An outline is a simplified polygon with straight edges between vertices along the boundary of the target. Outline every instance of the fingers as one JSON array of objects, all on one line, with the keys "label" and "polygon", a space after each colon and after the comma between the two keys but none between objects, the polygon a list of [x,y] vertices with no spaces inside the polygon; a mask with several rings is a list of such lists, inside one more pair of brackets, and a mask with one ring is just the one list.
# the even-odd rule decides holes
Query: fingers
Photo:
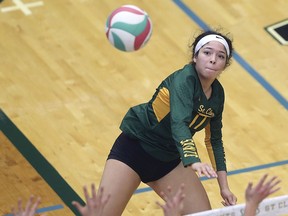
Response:
[{"label": "fingers", "polygon": [[[92,198],[95,199],[96,199],[96,190],[95,185],[93,182],[91,185]],[[103,196],[102,195],[101,191],[99,196]]]},{"label": "fingers", "polygon": [[167,189],[170,194],[172,190],[170,185],[169,187],[168,185]]},{"label": "fingers", "polygon": [[259,182],[255,188],[255,190],[259,190],[260,193],[263,193],[263,195],[267,196],[274,192],[275,192],[279,189],[277,187],[275,190],[275,186],[279,184],[281,181],[276,179],[278,178],[275,176],[271,178],[265,183],[265,179],[266,180],[268,175],[267,174],[265,175],[261,178]]},{"label": "fingers", "polygon": [[156,201],[156,204],[163,209],[164,209],[164,205],[159,202],[160,201]]},{"label": "fingers", "polygon": [[277,177],[276,176],[272,177],[268,180],[267,181],[268,174],[265,174],[259,181],[255,187],[253,187],[252,183],[249,183],[246,190],[245,195],[245,197],[247,201],[252,200],[257,201],[255,202],[259,203],[264,199],[270,195],[274,193],[280,189],[281,188],[276,186],[281,182],[281,181],[277,179]]},{"label": "fingers", "polygon": [[181,184],[181,185],[173,196],[172,194],[174,194],[170,192],[172,192],[171,187],[167,187],[168,192],[166,193],[170,195],[166,195],[164,192],[160,192],[160,195],[165,202],[164,204],[159,203],[161,202],[156,201],[156,204],[162,208],[164,212],[164,215],[180,215],[180,214],[183,209],[183,201],[185,197],[185,194],[183,193],[184,189],[184,184]]},{"label": "fingers", "polygon": [[111,194],[106,195],[105,198],[103,198],[104,194],[104,188],[102,187],[101,186],[98,192],[98,198],[97,198],[102,206],[104,207],[107,203],[111,196]]},{"label": "fingers", "polygon": [[87,188],[87,186],[83,186],[83,190],[86,202],[87,201],[89,200],[89,194]]},{"label": "fingers", "polygon": [[185,186],[184,183],[182,183],[174,195],[172,197],[172,190],[170,186],[167,187],[167,191],[169,192],[165,193],[162,191],[161,190],[160,195],[165,202],[167,202],[172,199],[170,198],[173,197],[174,201],[179,202],[180,202],[185,198],[184,189]]},{"label": "fingers", "polygon": [[166,202],[169,200],[168,196],[162,191],[161,190],[160,194],[163,200]]},{"label": "fingers", "polygon": [[76,201],[72,201],[72,205],[81,213],[82,213],[83,206],[78,202]]},{"label": "fingers", "polygon": [[183,192],[184,188],[184,184],[182,183],[179,189],[177,190],[176,195],[178,198]]},{"label": "fingers", "polygon": [[226,202],[225,201],[221,201],[222,205],[226,207],[228,206]]},{"label": "fingers", "polygon": [[234,205],[238,202],[237,201],[236,197],[230,197],[232,198],[228,198],[221,202],[224,207],[225,205],[225,207]]},{"label": "fingers", "polygon": [[211,178],[216,178],[217,176],[216,172],[214,170],[211,166],[205,166],[204,171],[205,172],[203,172],[206,177]]},{"label": "fingers", "polygon": [[31,195],[26,205],[25,212],[30,212],[32,203],[33,203],[34,196],[32,195]]},{"label": "fingers", "polygon": [[273,190],[270,190],[268,195],[267,196],[271,195],[272,194],[281,189],[280,187],[277,188]]},{"label": "fingers", "polygon": [[256,187],[261,187],[261,184],[262,186],[268,176],[268,174],[265,174],[260,180]]},{"label": "fingers", "polygon": [[279,184],[281,181],[276,179],[278,178],[275,176],[273,177],[269,180],[267,184],[268,186],[268,187],[272,188]]},{"label": "fingers", "polygon": [[33,205],[31,209],[31,212],[35,213],[39,204],[41,203],[41,199],[39,196],[36,201]]},{"label": "fingers", "polygon": [[253,183],[251,182],[249,182],[248,187],[247,185],[246,191],[250,191],[252,189]]},{"label": "fingers", "polygon": [[104,195],[104,191],[103,187],[100,187],[98,191],[97,190],[94,183],[92,183],[91,186],[91,196],[89,195],[90,193],[85,185],[83,188],[84,194],[86,200],[86,204],[82,206],[79,202],[75,201],[72,202],[72,204],[81,214],[82,215],[101,215],[103,210],[103,209],[108,202],[108,201],[110,198],[111,197],[110,194],[106,195]]},{"label": "fingers", "polygon": [[273,193],[274,193],[280,189],[280,187],[276,188],[274,187],[277,186],[281,181],[276,179],[278,178],[275,176],[273,177],[267,182],[265,186],[266,186],[267,196]]},{"label": "fingers", "polygon": [[198,176],[205,176],[209,178],[212,178],[217,177],[217,173],[215,171],[211,166],[211,165],[204,163],[197,162],[192,165],[192,168],[197,172]]},{"label": "fingers", "polygon": [[13,215],[14,216],[18,215],[17,214],[17,211],[15,207],[13,206],[11,209],[11,211]]},{"label": "fingers", "polygon": [[237,198],[234,196],[230,196],[232,197],[227,197],[229,198],[225,200],[226,202],[226,204],[227,202],[229,206],[234,205],[237,203]]},{"label": "fingers", "polygon": [[37,209],[37,208],[41,201],[41,199],[39,196],[35,202],[34,201],[34,197],[35,196],[31,195],[25,207],[25,209],[23,209],[22,200],[20,197],[18,200],[18,210],[15,210],[17,209],[13,207],[11,210],[13,214],[13,215],[18,216],[24,215],[27,216],[34,215]]},{"label": "fingers", "polygon": [[185,196],[184,192],[183,194],[184,188],[184,184],[181,184],[180,188],[179,188],[174,196],[174,198],[173,198],[176,203],[180,203],[184,200]]},{"label": "fingers", "polygon": [[103,207],[107,204],[111,196],[111,194],[108,194],[104,200],[102,201]]}]

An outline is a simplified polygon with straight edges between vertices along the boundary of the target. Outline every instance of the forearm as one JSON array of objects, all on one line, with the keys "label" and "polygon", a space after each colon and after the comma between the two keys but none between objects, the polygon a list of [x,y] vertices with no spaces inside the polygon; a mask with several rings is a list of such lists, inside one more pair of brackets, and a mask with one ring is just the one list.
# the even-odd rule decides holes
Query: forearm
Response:
[{"label": "forearm", "polygon": [[217,178],[220,190],[221,191],[227,189],[229,189],[227,177],[227,172],[225,171],[217,171],[217,176],[218,176]]},{"label": "forearm", "polygon": [[219,178],[217,178],[220,189],[220,191],[221,195],[224,200],[225,206],[234,205],[237,203],[237,197],[231,192],[229,187],[228,184],[227,175],[226,171],[218,171],[217,173],[218,177]]},{"label": "forearm", "polygon": [[248,204],[247,202],[245,208],[244,212],[244,216],[254,216],[256,215],[256,211],[258,206],[257,204],[251,203],[248,202]]}]

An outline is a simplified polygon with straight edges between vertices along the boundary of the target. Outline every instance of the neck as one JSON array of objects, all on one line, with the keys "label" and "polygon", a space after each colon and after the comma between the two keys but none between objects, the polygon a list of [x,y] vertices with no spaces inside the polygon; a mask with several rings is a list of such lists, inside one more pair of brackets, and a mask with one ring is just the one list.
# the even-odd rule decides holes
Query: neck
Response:
[{"label": "neck", "polygon": [[209,91],[210,91],[212,84],[214,81],[213,79],[213,81],[209,80],[204,80],[199,77],[200,78],[200,82],[204,93],[208,92]]},{"label": "neck", "polygon": [[211,86],[207,87],[209,88],[202,88],[204,93],[206,94],[210,92],[211,90]]},{"label": "neck", "polygon": [[212,94],[212,85],[213,81],[211,82],[208,81],[204,82],[202,82],[204,81],[200,79],[201,84],[203,92],[208,100],[211,96]]}]

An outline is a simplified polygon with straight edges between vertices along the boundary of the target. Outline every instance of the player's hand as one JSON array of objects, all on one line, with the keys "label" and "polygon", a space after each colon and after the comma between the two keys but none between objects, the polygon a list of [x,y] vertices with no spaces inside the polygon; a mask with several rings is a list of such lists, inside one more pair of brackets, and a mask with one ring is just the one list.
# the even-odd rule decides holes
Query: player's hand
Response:
[{"label": "player's hand", "polygon": [[98,194],[96,191],[95,185],[93,184],[91,184],[91,193],[92,195],[90,197],[88,190],[86,186],[83,187],[85,197],[86,201],[86,205],[84,206],[83,206],[79,203],[77,201],[73,201],[72,204],[75,206],[82,216],[93,216],[97,215],[98,216],[103,215],[103,210],[108,201],[110,197],[110,194],[106,196],[104,196],[104,190],[102,187],[100,188]]},{"label": "player's hand", "polygon": [[225,206],[229,206],[236,205],[237,201],[237,197],[228,189],[224,189],[222,190],[221,191],[221,195],[224,200],[221,203]]},{"label": "player's hand", "polygon": [[156,204],[162,208],[164,212],[164,216],[176,216],[181,215],[181,213],[184,207],[184,200],[185,196],[184,191],[184,185],[183,183],[174,196],[171,195],[171,187],[168,187],[168,194],[166,194],[163,192],[161,192],[161,197],[164,199],[165,203],[166,204],[161,204],[161,203],[157,201]]},{"label": "player's hand", "polygon": [[276,178],[278,177],[275,176],[266,181],[266,180],[268,176],[266,173],[260,180],[257,185],[253,187],[253,184],[250,182],[247,187],[245,193],[245,198],[247,203],[249,202],[253,202],[257,204],[257,205],[264,199],[271,194],[279,190],[281,188],[277,186],[281,181]]},{"label": "player's hand", "polygon": [[[36,215],[36,211],[38,206],[39,205],[41,200],[39,196],[36,200],[35,202],[34,197],[35,196],[31,195],[27,203],[25,209],[23,206],[22,199],[19,199],[18,202],[18,208],[17,210],[14,206],[12,209],[12,215],[15,216],[32,216]],[[46,215],[41,215],[44,216]]]},{"label": "player's hand", "polygon": [[196,171],[199,177],[204,176],[208,177],[209,178],[216,178],[217,176],[217,174],[210,164],[199,162],[195,162],[197,163],[192,164],[192,166],[191,166],[194,171]]}]

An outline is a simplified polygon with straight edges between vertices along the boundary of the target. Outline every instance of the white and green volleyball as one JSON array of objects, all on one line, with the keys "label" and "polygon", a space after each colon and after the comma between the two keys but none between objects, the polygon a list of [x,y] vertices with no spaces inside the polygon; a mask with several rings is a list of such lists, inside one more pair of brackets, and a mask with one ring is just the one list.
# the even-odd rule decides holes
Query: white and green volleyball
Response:
[{"label": "white and green volleyball", "polygon": [[150,18],[148,14],[143,10],[136,6],[132,5],[123,5],[112,12],[108,18],[106,22],[106,35],[110,43],[116,48],[122,51],[130,52],[138,50],[146,45],[150,38],[152,33],[152,23]]}]

